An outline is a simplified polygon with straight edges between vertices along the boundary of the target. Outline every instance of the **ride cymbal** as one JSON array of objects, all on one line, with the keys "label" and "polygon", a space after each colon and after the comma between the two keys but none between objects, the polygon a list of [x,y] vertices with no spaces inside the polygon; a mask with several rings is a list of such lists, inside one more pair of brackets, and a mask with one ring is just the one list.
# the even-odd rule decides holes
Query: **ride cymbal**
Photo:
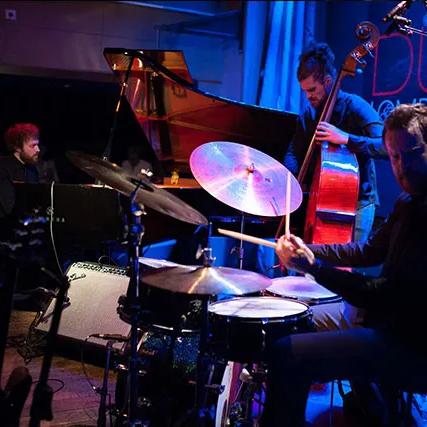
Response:
[{"label": "ride cymbal", "polygon": [[[262,152],[244,145],[223,141],[217,141],[204,144],[195,149],[190,156],[190,165],[192,173],[201,186],[213,196],[222,202],[232,207],[249,214],[272,217],[285,215],[294,211],[299,207],[302,201],[302,190],[297,180],[281,163]],[[289,203],[289,213],[286,208],[286,188],[290,188]],[[286,185],[288,173],[291,181],[289,186]]]}]

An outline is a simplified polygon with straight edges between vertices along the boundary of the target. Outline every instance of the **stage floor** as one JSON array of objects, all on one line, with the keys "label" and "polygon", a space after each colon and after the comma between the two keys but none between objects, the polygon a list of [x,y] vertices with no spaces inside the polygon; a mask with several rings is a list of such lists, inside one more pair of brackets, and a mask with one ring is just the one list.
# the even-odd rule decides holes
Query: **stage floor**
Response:
[{"label": "stage floor", "polygon": [[[55,391],[62,386],[59,380],[65,384],[61,390],[54,394],[52,407],[54,418],[51,422],[45,421],[41,423],[41,427],[60,426],[96,426],[99,402],[99,396],[92,390],[85,377],[80,362],[63,357],[54,356],[49,378],[54,379],[48,383]],[[10,322],[9,337],[16,337],[22,334],[26,334],[29,326],[34,317],[35,312],[14,311]],[[9,346],[6,351],[1,385],[4,386],[9,375],[15,367],[25,366],[24,360],[14,347]],[[88,375],[92,383],[97,386],[102,386],[103,368],[88,364],[86,366]],[[26,401],[20,421],[20,426],[29,426],[31,401],[34,388],[34,384]],[[38,380],[40,373],[42,357],[36,357],[26,365],[34,381]],[[111,373],[109,379],[109,391],[114,394],[115,375]]]},{"label": "stage floor", "polygon": [[[83,372],[81,362],[64,357],[55,356],[51,367],[50,378],[56,380],[49,383],[55,390],[61,387],[59,380],[64,383],[64,387],[53,396],[53,409],[54,419],[49,422],[45,421],[41,422],[41,427],[62,426],[96,426],[99,406],[99,396],[93,392]],[[312,386],[307,408],[307,426],[325,427],[329,425],[330,390],[331,384],[319,385]],[[10,338],[25,334],[34,316],[35,312],[13,311],[9,332]],[[1,384],[4,388],[6,380],[11,372],[15,367],[24,365],[24,360],[14,347],[9,346],[6,351],[2,380]],[[333,427],[356,426],[351,420],[345,420],[342,411],[342,401],[335,385],[333,412]],[[86,364],[87,372],[91,382],[96,386],[102,386],[103,368],[90,364]],[[38,379],[40,372],[42,357],[35,357],[27,365],[34,382]],[[21,418],[20,425],[27,426],[30,418],[30,408],[34,385],[26,402]],[[109,377],[109,390],[113,402],[116,377],[112,371]],[[348,389],[348,384],[344,382],[344,387]]]}]

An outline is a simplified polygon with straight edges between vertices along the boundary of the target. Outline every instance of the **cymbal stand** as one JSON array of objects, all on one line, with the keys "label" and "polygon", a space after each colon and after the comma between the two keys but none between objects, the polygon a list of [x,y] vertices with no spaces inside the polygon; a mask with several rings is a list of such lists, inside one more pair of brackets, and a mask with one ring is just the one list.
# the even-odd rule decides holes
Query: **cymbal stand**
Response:
[{"label": "cymbal stand", "polygon": [[[202,300],[200,317],[201,321],[199,346],[197,360],[195,395],[195,405],[193,409],[190,413],[190,425],[193,427],[207,427],[211,425],[212,421],[209,411],[206,407],[206,386],[205,384],[207,369],[206,370],[208,346],[208,334],[209,322],[208,311],[209,295],[201,295],[201,302]],[[207,267],[211,266],[215,258],[212,257],[212,248],[206,248],[203,250],[204,266]]]},{"label": "cymbal stand", "polygon": [[[232,249],[231,253],[236,252],[238,257],[239,265],[239,269],[243,269],[244,250],[243,245],[243,241],[244,240],[240,239],[239,247],[237,247],[237,246]],[[240,227],[240,233],[243,234],[244,232],[244,226],[245,220],[244,213],[242,210],[241,214]]]},{"label": "cymbal stand", "polygon": [[128,248],[129,256],[130,278],[127,294],[130,308],[131,318],[130,348],[129,367],[129,371],[130,379],[129,384],[128,421],[128,425],[132,427],[137,425],[141,425],[141,420],[137,419],[138,381],[138,324],[142,314],[141,309],[141,301],[140,282],[141,274],[139,264],[139,254],[142,237],[144,233],[144,228],[141,222],[141,216],[143,213],[143,208],[134,201],[138,190],[143,183],[137,180],[135,189],[130,196],[130,221],[128,236]]}]

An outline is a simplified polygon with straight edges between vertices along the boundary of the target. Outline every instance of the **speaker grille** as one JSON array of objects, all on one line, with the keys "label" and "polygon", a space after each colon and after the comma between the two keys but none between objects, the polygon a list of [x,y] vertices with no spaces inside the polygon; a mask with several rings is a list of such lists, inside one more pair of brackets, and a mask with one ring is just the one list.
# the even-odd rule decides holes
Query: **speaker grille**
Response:
[{"label": "speaker grille", "polygon": [[[97,333],[104,334],[119,334],[127,336],[130,331],[130,325],[122,321],[117,313],[118,301],[119,296],[126,293],[130,278],[126,274],[126,270],[115,266],[105,265],[89,262],[78,262],[71,265],[67,271],[67,275],[70,281],[70,285],[68,293],[69,305],[63,309],[58,332],[58,336],[82,341],[89,335]],[[56,300],[53,299],[37,328],[42,331],[48,332]],[[91,337],[92,343],[105,345],[105,341]]]}]

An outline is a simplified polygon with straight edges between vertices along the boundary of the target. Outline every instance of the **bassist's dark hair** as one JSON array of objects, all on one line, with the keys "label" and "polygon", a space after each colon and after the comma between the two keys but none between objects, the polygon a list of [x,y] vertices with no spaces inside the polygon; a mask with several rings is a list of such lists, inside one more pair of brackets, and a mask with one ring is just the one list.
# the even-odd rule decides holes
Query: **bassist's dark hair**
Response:
[{"label": "bassist's dark hair", "polygon": [[300,82],[312,75],[315,80],[323,82],[326,75],[330,75],[334,79],[336,75],[336,69],[334,65],[335,55],[326,43],[312,43],[303,50],[299,57],[299,65],[297,71],[297,77]]}]

